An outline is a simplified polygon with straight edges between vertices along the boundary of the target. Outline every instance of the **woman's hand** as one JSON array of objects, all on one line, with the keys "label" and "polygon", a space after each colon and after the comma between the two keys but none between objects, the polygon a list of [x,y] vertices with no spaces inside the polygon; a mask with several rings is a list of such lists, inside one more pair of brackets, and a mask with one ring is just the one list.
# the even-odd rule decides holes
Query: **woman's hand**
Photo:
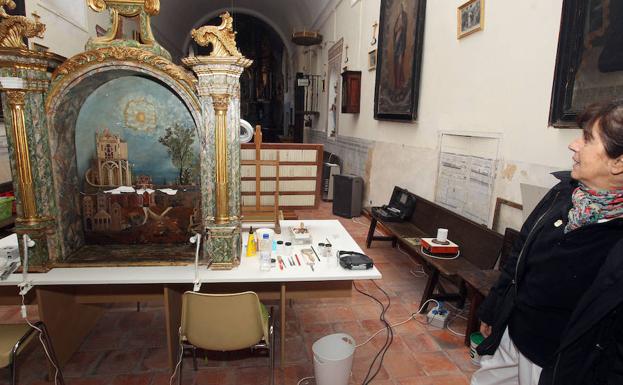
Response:
[{"label": "woman's hand", "polygon": [[491,334],[492,328],[492,327],[484,322],[481,321],[480,328],[480,332],[485,338],[489,336]]}]

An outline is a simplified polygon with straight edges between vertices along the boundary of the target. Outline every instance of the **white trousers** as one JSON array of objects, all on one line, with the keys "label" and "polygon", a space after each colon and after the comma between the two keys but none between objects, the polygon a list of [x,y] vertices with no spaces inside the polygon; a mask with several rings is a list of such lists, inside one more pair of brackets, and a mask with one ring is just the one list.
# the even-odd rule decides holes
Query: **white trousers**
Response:
[{"label": "white trousers", "polygon": [[481,368],[473,374],[471,381],[471,385],[537,385],[539,380],[542,368],[533,363],[519,352],[510,337],[507,328],[505,331],[498,348],[493,356],[481,356]]}]

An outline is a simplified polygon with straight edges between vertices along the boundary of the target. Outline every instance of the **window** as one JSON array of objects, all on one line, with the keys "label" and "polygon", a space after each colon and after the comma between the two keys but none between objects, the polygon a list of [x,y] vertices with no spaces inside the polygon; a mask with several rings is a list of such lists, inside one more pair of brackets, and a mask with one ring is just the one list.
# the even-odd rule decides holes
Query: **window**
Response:
[{"label": "window", "polygon": [[113,159],[114,153],[112,145],[108,144],[106,144],[105,147],[105,159]]},{"label": "window", "polygon": [[623,97],[623,0],[564,0],[556,66],[551,103],[549,123],[557,127],[576,127],[575,122],[578,113],[591,103],[610,100]]}]

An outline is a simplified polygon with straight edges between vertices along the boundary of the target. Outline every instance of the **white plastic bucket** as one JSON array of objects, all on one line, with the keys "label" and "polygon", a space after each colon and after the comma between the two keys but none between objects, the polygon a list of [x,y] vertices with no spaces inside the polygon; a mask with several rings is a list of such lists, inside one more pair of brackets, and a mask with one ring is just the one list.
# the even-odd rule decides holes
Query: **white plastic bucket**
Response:
[{"label": "white plastic bucket", "polygon": [[353,359],[355,348],[355,341],[350,335],[343,333],[337,333],[325,336],[316,341],[312,346],[315,379],[316,385],[348,385]]}]

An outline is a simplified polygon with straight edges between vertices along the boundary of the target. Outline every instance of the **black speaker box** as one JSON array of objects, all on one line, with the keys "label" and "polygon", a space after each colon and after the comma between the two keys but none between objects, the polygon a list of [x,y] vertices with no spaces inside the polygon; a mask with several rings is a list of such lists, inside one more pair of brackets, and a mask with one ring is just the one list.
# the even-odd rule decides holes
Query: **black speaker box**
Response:
[{"label": "black speaker box", "polygon": [[361,215],[363,194],[363,179],[358,176],[346,174],[342,175],[334,175],[333,204],[333,214],[344,217],[350,218]]}]

